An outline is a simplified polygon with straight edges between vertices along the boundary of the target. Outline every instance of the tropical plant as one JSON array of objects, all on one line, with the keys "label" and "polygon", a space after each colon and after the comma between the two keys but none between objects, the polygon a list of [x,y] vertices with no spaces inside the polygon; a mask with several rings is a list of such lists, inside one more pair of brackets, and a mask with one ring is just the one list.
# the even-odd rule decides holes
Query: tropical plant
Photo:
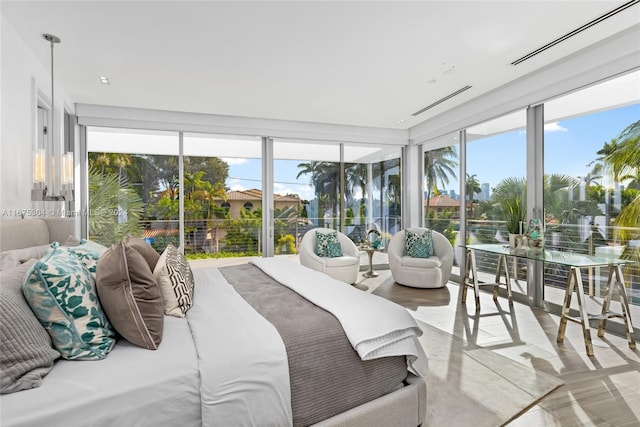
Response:
[{"label": "tropical plant", "polygon": [[127,179],[119,177],[117,173],[101,173],[99,168],[93,166],[89,171],[89,206],[90,210],[89,221],[89,238],[107,246],[115,243],[127,235],[139,235],[142,230],[140,219],[144,210],[144,204]]},{"label": "tropical plant", "polygon": [[524,178],[518,178],[510,177],[504,179],[498,183],[493,192],[496,205],[500,210],[508,232],[512,234],[519,234],[520,222],[524,222],[526,217],[526,186]]},{"label": "tropical plant", "polygon": [[[438,193],[439,184],[443,191],[449,183],[450,178],[456,179],[456,174],[455,170],[458,166],[457,157],[457,152],[453,146],[449,146],[425,152],[424,167],[424,174],[426,182],[427,192],[426,200],[429,201],[434,193]],[[425,218],[429,218],[429,204],[427,203],[425,214]]]},{"label": "tropical plant", "polygon": [[294,236],[290,234],[287,234],[278,239],[275,250],[276,254],[294,254],[297,252],[295,246],[295,240]]},{"label": "tropical plant", "polygon": [[501,200],[501,205],[503,216],[507,230],[511,234],[519,234],[523,223],[524,223],[526,215],[521,199],[516,197],[512,199],[505,199]]},{"label": "tropical plant", "polygon": [[469,202],[470,212],[468,217],[473,218],[474,194],[478,194],[482,191],[481,188],[480,183],[477,178],[475,174],[471,175],[467,173],[465,182],[466,194],[467,201]]},{"label": "tropical plant", "polygon": [[333,214],[334,229],[337,225],[337,214],[340,206],[338,198],[340,194],[339,164],[333,162],[315,161],[298,164],[299,171],[296,177],[297,180],[303,175],[310,175],[310,183],[314,188],[319,204],[319,216],[323,217],[325,212],[331,210]]},{"label": "tropical plant", "polygon": [[[629,180],[628,187],[634,189],[640,189],[640,120],[628,126],[612,141],[606,145],[597,153],[603,155],[604,170],[612,176],[616,182],[623,180]],[[633,200],[626,204],[614,221],[616,237],[625,240],[640,238],[640,192],[638,192]]]}]

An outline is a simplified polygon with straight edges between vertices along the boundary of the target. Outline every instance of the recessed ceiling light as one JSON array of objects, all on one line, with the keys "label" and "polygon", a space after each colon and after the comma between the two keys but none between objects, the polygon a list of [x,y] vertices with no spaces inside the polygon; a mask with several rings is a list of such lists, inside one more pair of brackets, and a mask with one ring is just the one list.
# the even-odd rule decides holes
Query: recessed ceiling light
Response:
[{"label": "recessed ceiling light", "polygon": [[110,85],[110,81],[108,77],[102,76],[98,76],[98,79],[101,84],[103,84]]},{"label": "recessed ceiling light", "polygon": [[405,121],[405,119],[402,119],[398,120],[398,123],[401,123]]}]

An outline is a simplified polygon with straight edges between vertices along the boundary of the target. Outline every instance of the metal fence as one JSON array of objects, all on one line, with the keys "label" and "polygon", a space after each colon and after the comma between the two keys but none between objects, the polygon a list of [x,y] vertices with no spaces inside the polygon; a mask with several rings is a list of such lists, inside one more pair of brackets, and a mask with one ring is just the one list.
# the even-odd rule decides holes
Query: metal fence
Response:
[{"label": "metal fence", "polygon": [[[253,218],[241,219],[186,220],[184,225],[185,235],[185,254],[204,257],[211,256],[236,257],[261,254],[263,249],[262,234],[262,220]],[[302,237],[306,232],[318,227],[341,229],[339,219],[331,217],[304,219],[298,217],[275,221],[275,231],[274,242],[276,254],[297,254]],[[179,221],[173,220],[142,221],[141,237],[148,241],[160,253],[168,243],[179,246],[180,231]],[[344,226],[344,233],[357,244],[365,238],[367,231],[373,228],[380,231],[383,245],[386,246],[391,236],[400,229],[400,218],[396,216],[377,217],[370,224],[350,224]]]}]

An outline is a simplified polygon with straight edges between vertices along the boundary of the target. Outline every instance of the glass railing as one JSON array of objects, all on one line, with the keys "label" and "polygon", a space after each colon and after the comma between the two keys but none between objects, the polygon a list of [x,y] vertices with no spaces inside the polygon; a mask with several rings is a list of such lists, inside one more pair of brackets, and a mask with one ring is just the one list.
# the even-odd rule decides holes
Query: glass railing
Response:
[{"label": "glass railing", "polygon": [[[581,226],[573,224],[547,224],[544,235],[545,239],[545,248],[572,253],[620,258],[627,261],[623,269],[625,284],[629,290],[630,302],[636,305],[640,305],[640,240],[615,240],[619,230],[614,227],[597,227]],[[494,243],[508,244],[508,236],[504,223],[500,221],[469,221],[468,226],[470,233],[467,242],[471,244]],[[608,267],[584,268],[583,277],[584,291],[593,296],[601,296],[602,289],[600,285],[607,282],[608,272]],[[546,286],[565,290],[569,271],[567,266],[555,263],[545,263],[544,268],[544,281]],[[496,270],[498,255],[484,252],[476,254],[477,271],[494,275]],[[527,281],[527,262],[510,257],[509,262],[511,276],[520,281]],[[460,263],[460,254],[464,252],[456,248],[456,260]],[[638,229],[625,229],[634,232]]]}]

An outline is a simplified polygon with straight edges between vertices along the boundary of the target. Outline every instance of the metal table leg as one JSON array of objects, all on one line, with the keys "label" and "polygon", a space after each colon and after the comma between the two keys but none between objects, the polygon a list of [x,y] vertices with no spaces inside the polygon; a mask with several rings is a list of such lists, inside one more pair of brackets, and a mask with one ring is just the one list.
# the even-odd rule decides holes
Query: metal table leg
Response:
[{"label": "metal table leg", "polygon": [[475,253],[472,249],[466,248],[465,261],[465,275],[463,281],[461,303],[466,305],[466,300],[468,288],[473,286],[475,299],[476,311],[479,311],[480,307],[479,292],[479,286],[477,276]]},{"label": "metal table leg", "polygon": [[[578,267],[571,267],[569,274],[567,286],[563,306],[561,312],[561,318],[557,338],[558,343],[564,342],[567,321],[571,320],[572,322],[580,323],[582,327],[586,351],[589,356],[593,356],[593,347],[590,334],[589,317],[586,308],[586,304],[584,300],[584,293],[580,270]],[[574,288],[578,302],[580,315],[577,319],[569,316],[570,304]]]},{"label": "metal table leg", "polygon": [[[634,335],[634,329],[630,313],[624,280],[620,265],[610,266],[607,287],[608,285],[607,293],[603,302],[598,331],[598,337],[604,336],[607,319],[611,317],[622,317],[624,321],[629,348],[635,349],[636,345]],[[613,296],[614,287],[617,287],[620,295],[620,300],[622,311],[621,313],[616,313],[609,311],[612,296]]]}]

